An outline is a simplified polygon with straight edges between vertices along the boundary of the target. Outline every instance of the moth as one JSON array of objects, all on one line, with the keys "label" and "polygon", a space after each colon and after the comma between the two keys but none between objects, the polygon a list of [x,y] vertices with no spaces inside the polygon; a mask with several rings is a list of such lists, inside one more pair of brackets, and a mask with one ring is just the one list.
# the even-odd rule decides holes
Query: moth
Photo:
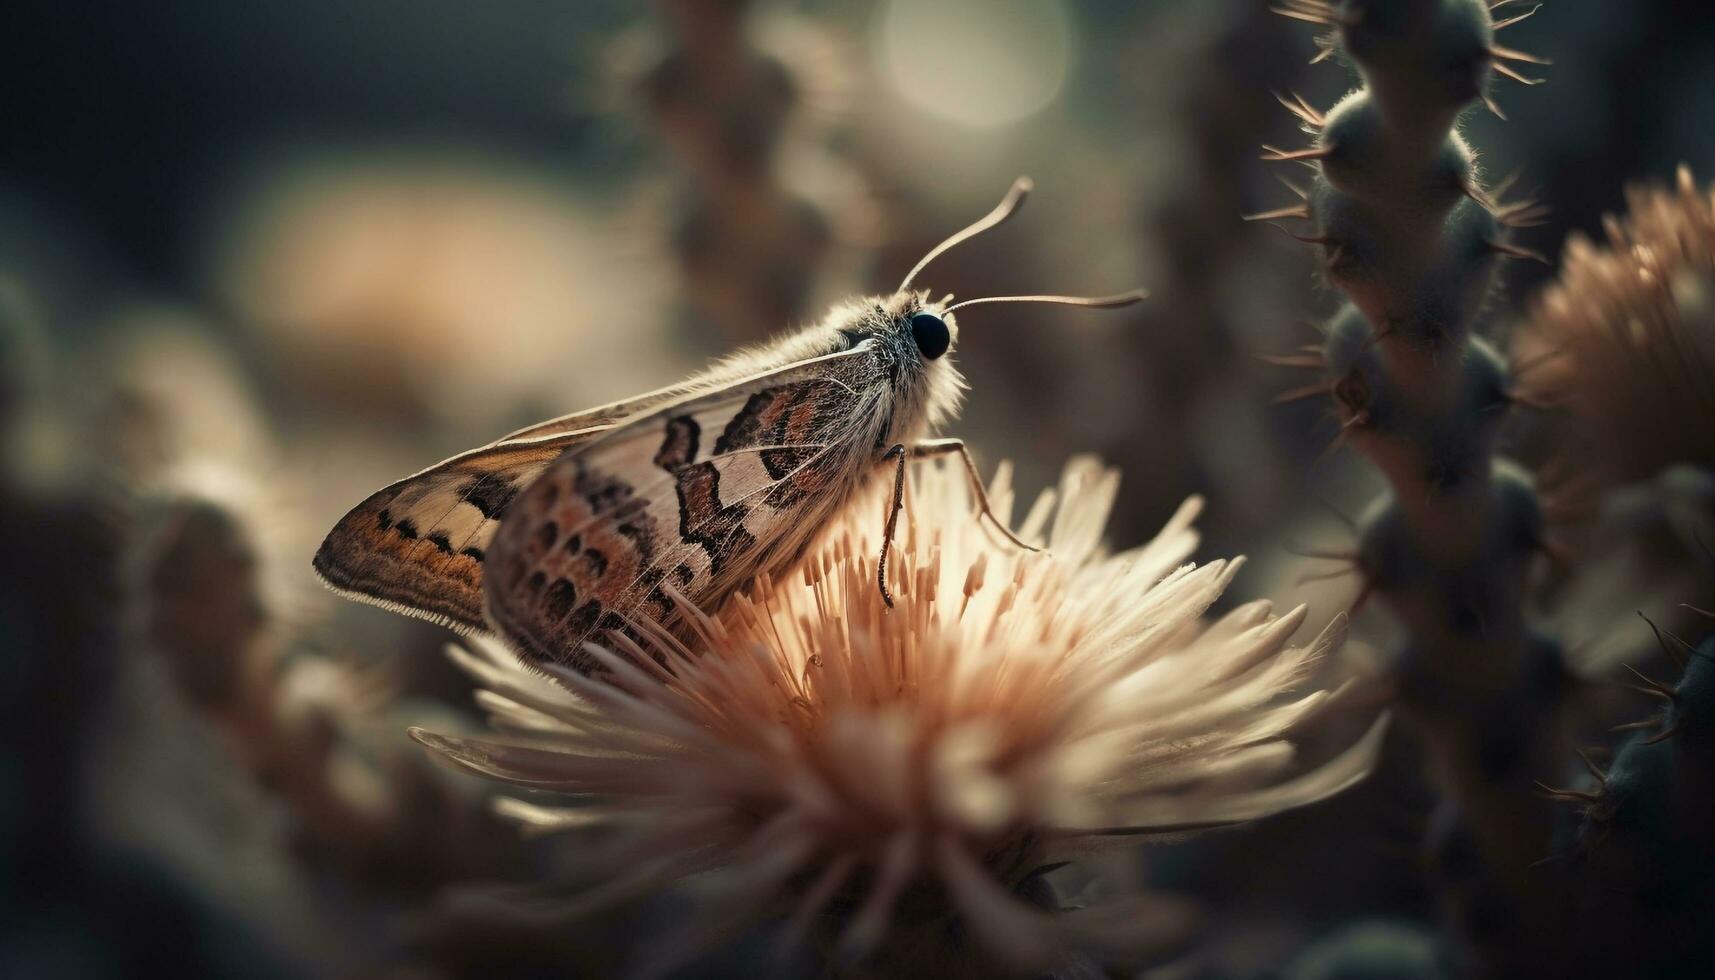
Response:
[{"label": "moth", "polygon": [[992,513],[964,442],[927,437],[955,417],[966,384],[948,356],[959,336],[955,311],[984,303],[1030,302],[1113,308],[1141,300],[1142,291],[1097,298],[1038,295],[931,301],[911,284],[935,258],[1015,215],[1031,188],[1021,177],[989,214],[943,241],[920,260],[891,295],[854,300],[832,310],[822,322],[734,355],[676,386],[526,428],[429,468],[370,495],[336,524],[314,557],[314,568],[331,589],[467,632],[493,628],[525,658],[590,671],[585,641],[646,617],[671,628],[676,621],[673,593],[712,609],[763,571],[779,571],[801,556],[816,535],[877,474],[892,469],[894,489],[877,566],[877,584],[887,602],[886,567],[908,461],[957,455],[971,478],[982,517],[1023,548]]}]

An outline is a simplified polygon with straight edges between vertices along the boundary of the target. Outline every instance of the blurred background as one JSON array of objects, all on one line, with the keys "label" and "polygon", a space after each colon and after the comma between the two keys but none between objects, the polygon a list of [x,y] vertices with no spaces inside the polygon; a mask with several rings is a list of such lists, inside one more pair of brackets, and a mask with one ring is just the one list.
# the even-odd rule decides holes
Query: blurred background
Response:
[{"label": "blurred background", "polygon": [[[1273,227],[1240,219],[1291,201],[1258,147],[1303,143],[1275,92],[1329,106],[1353,81],[1264,0],[704,0],[532,2],[62,4],[12,2],[0,50],[0,569],[2,975],[503,976],[616,970],[613,937],[676,914],[669,902],[574,926],[497,912],[499,891],[556,879],[558,854],[491,816],[487,788],[431,765],[403,735],[405,725],[476,726],[468,683],[441,657],[446,631],[322,592],[308,562],[325,529],[373,489],[521,425],[671,383],[718,354],[809,321],[850,293],[886,292],[930,245],[987,210],[1019,173],[1038,187],[1018,221],[939,260],[922,282],[938,294],[1152,291],[1148,303],[1113,314],[998,306],[963,314],[959,361],[973,388],[958,427],[986,469],[1009,457],[1026,489],[1046,485],[1071,452],[1097,451],[1125,471],[1112,541],[1143,541],[1188,493],[1208,497],[1203,556],[1250,555],[1231,600],[1311,601],[1317,626],[1354,602],[1356,578],[1295,551],[1351,549],[1346,524],[1382,484],[1363,460],[1328,450],[1338,431],[1323,401],[1270,404],[1302,380],[1259,359],[1317,341],[1311,324],[1335,306],[1311,251]],[[1488,332],[1505,338],[1574,230],[1597,233],[1629,181],[1715,174],[1715,9],[1667,0],[1558,4],[1509,33],[1507,44],[1555,59],[1550,85],[1497,91],[1510,122],[1478,115],[1466,127],[1490,179],[1512,174],[1553,212],[1520,240],[1552,263],[1512,263]],[[1412,923],[1431,915],[1414,850],[1428,809],[1416,767],[1406,764],[1331,804],[1202,842],[1153,848],[1123,871],[1208,902],[1206,926],[1163,976],[1265,977],[1353,917]],[[1651,552],[1709,500],[1707,486],[1670,473],[1557,528],[1592,572],[1553,574],[1539,615],[1592,674],[1655,649],[1634,609],[1673,623],[1683,601],[1709,606],[1710,579]],[[1387,614],[1368,610],[1338,670],[1353,670],[1390,640]],[[1512,452],[1540,462],[1538,421],[1516,419]]]}]

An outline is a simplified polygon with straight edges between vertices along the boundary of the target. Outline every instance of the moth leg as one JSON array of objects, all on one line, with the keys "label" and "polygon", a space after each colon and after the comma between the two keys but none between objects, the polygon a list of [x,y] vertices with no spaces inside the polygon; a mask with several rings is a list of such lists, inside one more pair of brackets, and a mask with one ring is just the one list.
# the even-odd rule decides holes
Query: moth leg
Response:
[{"label": "moth leg", "polygon": [[882,463],[892,458],[897,460],[891,508],[885,525],[884,536],[877,567],[877,583],[886,606],[890,609],[894,607],[894,601],[885,583],[886,565],[899,514],[903,505],[904,480],[908,451],[904,444],[894,444],[881,458]]},{"label": "moth leg", "polygon": [[953,438],[921,441],[912,446],[910,452],[913,459],[929,459],[956,453],[960,458],[977,501],[981,517],[985,518],[1014,546],[1030,552],[1037,552],[1041,550],[1022,541],[1002,522],[994,515],[981,477],[967,446],[963,440]]}]

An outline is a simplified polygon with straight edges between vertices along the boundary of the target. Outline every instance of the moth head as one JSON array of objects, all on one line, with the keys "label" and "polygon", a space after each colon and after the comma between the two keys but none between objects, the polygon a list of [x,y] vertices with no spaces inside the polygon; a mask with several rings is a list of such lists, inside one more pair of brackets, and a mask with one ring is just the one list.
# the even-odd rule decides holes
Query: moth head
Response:
[{"label": "moth head", "polygon": [[928,252],[909,272],[895,293],[896,320],[902,333],[907,334],[921,359],[925,361],[938,360],[950,350],[957,339],[957,326],[952,314],[959,308],[990,303],[1044,303],[1091,308],[1109,308],[1130,305],[1146,297],[1142,289],[1103,298],[1033,294],[1027,295],[982,297],[949,304],[951,295],[932,305],[910,291],[912,282],[931,262],[957,245],[1005,222],[1020,210],[1033,186],[1029,178],[1019,177],[998,205],[986,215],[943,241]]}]

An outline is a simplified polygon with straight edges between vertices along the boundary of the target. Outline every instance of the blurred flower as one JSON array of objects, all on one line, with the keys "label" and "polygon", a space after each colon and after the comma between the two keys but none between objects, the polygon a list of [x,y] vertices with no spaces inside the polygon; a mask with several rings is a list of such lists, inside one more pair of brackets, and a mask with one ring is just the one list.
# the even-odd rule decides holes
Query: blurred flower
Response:
[{"label": "blurred flower", "polygon": [[1715,193],[1697,186],[1689,169],[1681,167],[1675,188],[1634,188],[1628,191],[1629,216],[1604,221],[1609,242],[1604,249],[1577,235],[1568,241],[1561,281],[1545,293],[1514,348],[1529,396],[1564,402],[1589,430],[1587,444],[1565,454],[1597,463],[1606,477],[1624,480],[1646,479],[1675,462],[1715,467]]},{"label": "blurred flower", "polygon": [[215,245],[217,285],[244,325],[257,329],[296,389],[404,417],[429,416],[479,432],[507,423],[530,398],[555,405],[585,400],[595,402],[649,388],[663,379],[639,367],[673,362],[673,350],[662,348],[668,320],[659,302],[660,284],[614,234],[609,219],[562,180],[526,169],[419,152],[284,165],[259,179],[259,189],[234,208]]},{"label": "blurred flower", "polygon": [[[508,799],[502,808],[538,828],[615,833],[607,844],[581,849],[602,884],[579,900],[588,909],[703,873],[710,900],[685,942],[688,949],[771,909],[792,913],[782,946],[811,934],[844,959],[874,953],[917,963],[957,917],[978,948],[957,954],[1018,970],[1047,964],[1070,948],[1134,957],[1184,917],[1107,909],[1054,915],[1025,900],[1047,863],[1097,844],[1249,820],[1325,798],[1363,777],[1375,756],[1381,726],[1328,764],[1285,778],[1292,750],[1281,736],[1329,700],[1328,691],[1281,699],[1341,637],[1340,622],[1307,647],[1287,646],[1305,611],[1274,617],[1267,602],[1248,603],[1207,626],[1201,619],[1240,564],[1180,565],[1197,544],[1192,499],[1150,544],[1111,556],[1099,541],[1117,490],[1117,473],[1085,458],[1066,466],[1060,487],[1039,497],[1020,533],[1051,550],[1032,554],[998,542],[976,519],[963,471],[926,466],[914,473],[893,563],[897,607],[887,610],[874,581],[882,496],[854,508],[796,573],[781,581],[763,578],[715,618],[686,607],[700,655],[648,623],[592,652],[608,672],[598,680],[551,666],[545,678],[495,644],[481,642],[452,654],[487,690],[481,696],[502,737],[454,738],[414,729],[414,737],[469,769],[526,787],[584,797],[579,805],[555,809]],[[1011,507],[1010,473],[1003,469],[990,493],[1003,520]]]}]

